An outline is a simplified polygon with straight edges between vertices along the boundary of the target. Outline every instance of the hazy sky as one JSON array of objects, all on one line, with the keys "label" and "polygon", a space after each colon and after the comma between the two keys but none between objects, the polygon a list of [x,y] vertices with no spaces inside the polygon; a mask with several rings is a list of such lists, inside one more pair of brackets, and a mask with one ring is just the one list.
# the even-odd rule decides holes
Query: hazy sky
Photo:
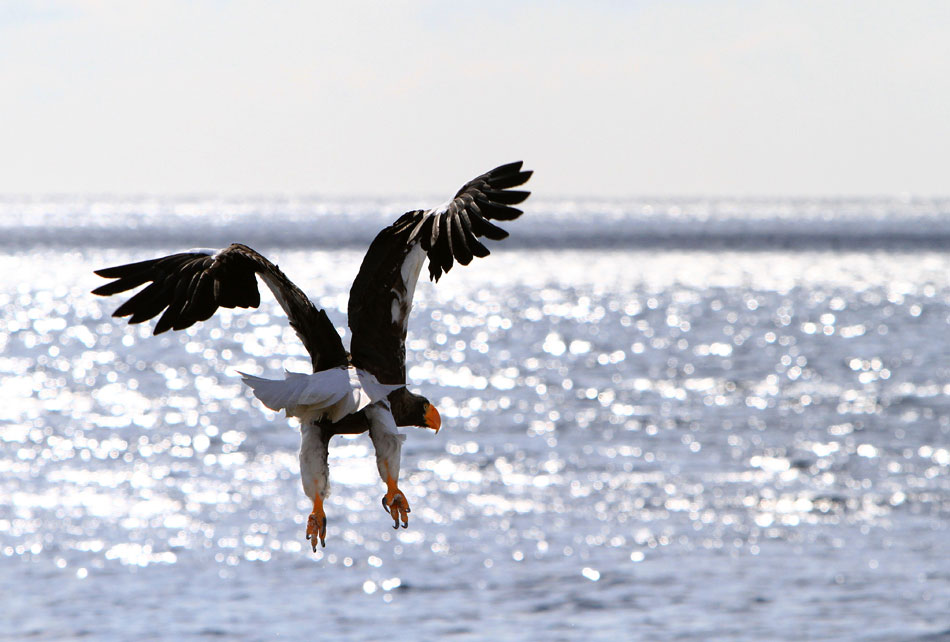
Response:
[{"label": "hazy sky", "polygon": [[950,1],[681,2],[673,1],[403,1],[265,2],[158,0],[27,2],[0,2],[0,193],[407,194],[448,194],[473,174],[521,157],[536,171],[533,190],[552,195],[950,195]]}]

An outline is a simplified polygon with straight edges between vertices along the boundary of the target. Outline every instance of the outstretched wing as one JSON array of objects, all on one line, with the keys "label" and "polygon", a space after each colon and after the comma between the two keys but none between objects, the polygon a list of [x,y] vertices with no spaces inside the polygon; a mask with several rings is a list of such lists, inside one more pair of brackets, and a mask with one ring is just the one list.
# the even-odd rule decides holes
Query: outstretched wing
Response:
[{"label": "outstretched wing", "polygon": [[490,220],[508,221],[519,217],[523,211],[512,206],[524,201],[531,192],[509,189],[524,184],[532,175],[532,171],[523,171],[521,161],[498,167],[466,183],[450,201],[437,208],[408,212],[378,234],[370,246],[351,289],[348,308],[348,321],[352,331],[351,352],[354,365],[373,373],[382,384],[405,383],[405,339],[414,290],[423,262],[428,258],[430,278],[436,281],[457,262],[467,266],[474,257],[486,257],[490,252],[478,239],[502,240],[509,234],[494,224]]},{"label": "outstretched wing", "polygon": [[98,270],[96,275],[115,280],[94,290],[94,294],[105,296],[127,291],[150,283],[115,310],[113,317],[131,316],[129,322],[133,324],[144,322],[165,310],[154,329],[156,335],[171,329],[180,330],[211,317],[218,308],[256,308],[261,302],[255,275],[259,275],[271,290],[310,354],[315,372],[347,364],[347,355],[339,335],[323,309],[317,309],[304,293],[284,275],[279,268],[254,250],[242,244],[233,244],[222,250],[193,250],[160,258]]}]

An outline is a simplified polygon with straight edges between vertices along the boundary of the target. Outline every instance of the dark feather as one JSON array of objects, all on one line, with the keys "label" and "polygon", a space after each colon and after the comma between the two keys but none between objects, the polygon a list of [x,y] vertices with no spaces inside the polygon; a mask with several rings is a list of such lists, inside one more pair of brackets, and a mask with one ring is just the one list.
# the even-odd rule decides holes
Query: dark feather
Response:
[{"label": "dark feather", "polygon": [[530,196],[530,192],[524,191],[509,191],[487,190],[483,192],[486,198],[493,202],[509,205],[514,205],[519,204],[526,200]]},{"label": "dark feather", "polygon": [[452,218],[448,213],[440,214],[440,235],[439,242],[441,246],[440,258],[441,260],[440,265],[443,271],[447,273],[452,268],[453,264],[452,229]]},{"label": "dark feather", "polygon": [[531,178],[533,171],[524,171],[491,178],[489,184],[496,189],[507,189],[525,184]]},{"label": "dark feather", "polygon": [[138,275],[136,276],[119,278],[119,279],[101,286],[92,291],[94,295],[107,296],[119,293],[136,288],[149,281],[148,275]]},{"label": "dark feather", "polygon": [[473,233],[478,237],[483,236],[491,240],[499,241],[508,237],[508,232],[501,228],[489,222],[479,214],[475,213],[470,213],[472,228]]},{"label": "dark feather", "polygon": [[104,278],[116,279],[126,277],[134,276],[138,274],[146,273],[159,259],[151,259],[144,261],[101,269],[94,271],[95,274]]},{"label": "dark feather", "polygon": [[427,253],[432,247],[431,241],[432,229],[435,223],[436,217],[434,216],[427,216],[424,221],[418,235],[421,239],[421,246]]},{"label": "dark feather", "polygon": [[468,265],[473,258],[473,254],[466,241],[466,235],[460,218],[466,214],[462,211],[453,218],[453,223],[450,237],[452,250],[457,260],[460,265]]},{"label": "dark feather", "polygon": [[478,204],[481,215],[487,219],[506,220],[512,220],[522,215],[522,210],[493,202],[483,195],[475,196],[475,202]]},{"label": "dark feather", "polygon": [[347,364],[348,358],[339,335],[323,310],[318,309],[275,265],[246,245],[233,244],[213,256],[199,252],[190,252],[99,270],[95,274],[118,280],[93,290],[98,294],[107,295],[125,291],[149,282],[145,288],[133,296],[116,310],[114,316],[131,316],[130,323],[139,323],[162,313],[153,330],[156,335],[171,329],[180,330],[211,317],[219,307],[257,307],[260,303],[257,275],[278,295],[293,327],[309,352],[316,371]]},{"label": "dark feather", "polygon": [[486,247],[478,241],[473,231],[469,214],[464,210],[459,213],[459,220],[466,240],[466,244],[473,256],[482,258],[488,256],[490,253]]},{"label": "dark feather", "polygon": [[[174,284],[168,279],[152,283],[115,311],[114,316],[124,316],[131,313],[130,324],[137,324],[153,318],[166,307]],[[130,306],[129,312],[122,311],[126,306]]]},{"label": "dark feather", "polygon": [[435,214],[437,215],[429,215],[432,221],[431,226],[431,230],[429,234],[429,248],[437,248],[437,242],[440,236],[440,225],[442,221],[442,216]]},{"label": "dark feather", "polygon": [[183,327],[187,327],[196,323],[199,319],[199,312],[206,307],[208,302],[214,303],[211,297],[212,291],[208,286],[211,282],[211,278],[207,271],[203,270],[194,274],[189,286],[187,294],[187,298],[182,308],[180,316],[179,324],[186,323]]},{"label": "dark feather", "polygon": [[[407,212],[377,235],[366,254],[350,293],[348,312],[352,338],[351,347],[354,364],[375,374],[383,383],[405,383],[405,341],[411,301],[404,301],[403,296],[414,289],[416,275],[403,273],[404,263],[413,257],[413,250],[419,246],[429,260],[429,277],[436,281],[456,264],[467,265],[476,257],[488,256],[490,250],[477,239],[483,236],[491,240],[501,240],[509,236],[505,230],[491,223],[487,219],[514,220],[523,212],[511,206],[523,202],[530,193],[525,191],[505,192],[507,188],[523,184],[531,175],[531,171],[521,171],[521,161],[498,167],[466,183],[449,203],[440,208]],[[412,282],[403,282],[407,276]]]},{"label": "dark feather", "polygon": [[179,330],[187,327],[180,322],[180,313],[187,300],[188,290],[191,284],[192,276],[187,273],[183,275],[176,275],[176,279],[170,303],[154,327],[153,334],[157,335],[173,328]]}]

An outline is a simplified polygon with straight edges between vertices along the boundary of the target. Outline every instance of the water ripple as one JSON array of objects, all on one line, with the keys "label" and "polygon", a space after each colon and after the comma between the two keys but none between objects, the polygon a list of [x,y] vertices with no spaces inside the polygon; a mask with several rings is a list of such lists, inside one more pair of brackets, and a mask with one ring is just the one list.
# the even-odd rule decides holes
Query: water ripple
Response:
[{"label": "water ripple", "polygon": [[[0,259],[0,297],[6,310],[0,328],[0,492],[0,562],[6,571],[3,591],[49,617],[45,624],[23,614],[0,626],[3,634],[57,637],[67,620],[105,637],[146,632],[145,623],[106,624],[68,600],[92,586],[119,608],[150,609],[153,600],[175,605],[169,635],[205,635],[211,629],[240,639],[277,613],[289,636],[306,624],[298,609],[323,604],[325,633],[387,635],[384,623],[353,622],[352,612],[368,605],[428,637],[475,631],[518,636],[507,622],[528,623],[544,638],[578,633],[568,625],[582,613],[594,638],[640,626],[646,636],[784,638],[803,610],[832,637],[882,621],[911,630],[946,628],[950,509],[950,374],[940,342],[950,318],[950,265],[945,254],[498,251],[476,269],[452,271],[437,287],[420,286],[408,344],[409,379],[441,408],[445,428],[438,436],[411,429],[404,451],[403,484],[413,506],[411,528],[394,532],[379,507],[381,492],[367,437],[338,437],[332,447],[329,546],[312,555],[302,536],[309,507],[299,483],[295,429],[281,416],[262,408],[239,383],[237,369],[260,373],[307,369],[305,354],[274,303],[252,312],[226,312],[190,331],[152,338],[149,327],[120,325],[107,318],[115,303],[86,294],[96,283],[89,269],[133,259],[124,249],[62,254],[39,250]],[[275,258],[343,326],[346,295],[359,252],[282,252]],[[299,589],[315,581],[334,590],[334,605]],[[240,608],[215,616],[209,593]],[[27,259],[35,274],[27,283],[10,276]],[[756,626],[732,629],[735,613]],[[703,626],[677,624],[704,613]]]}]

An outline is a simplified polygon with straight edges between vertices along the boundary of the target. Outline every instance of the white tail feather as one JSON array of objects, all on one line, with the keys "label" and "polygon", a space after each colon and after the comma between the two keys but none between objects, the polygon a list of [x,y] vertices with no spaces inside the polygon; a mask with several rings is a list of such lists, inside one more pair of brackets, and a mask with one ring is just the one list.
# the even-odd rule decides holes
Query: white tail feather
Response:
[{"label": "white tail feather", "polygon": [[285,372],[285,380],[272,380],[241,373],[243,382],[251,388],[255,396],[267,407],[276,411],[285,410],[289,416],[300,417],[305,414],[316,414],[334,423],[346,416],[355,413],[384,398],[392,391],[402,386],[380,384],[374,376],[352,367],[339,367],[311,374]]}]

